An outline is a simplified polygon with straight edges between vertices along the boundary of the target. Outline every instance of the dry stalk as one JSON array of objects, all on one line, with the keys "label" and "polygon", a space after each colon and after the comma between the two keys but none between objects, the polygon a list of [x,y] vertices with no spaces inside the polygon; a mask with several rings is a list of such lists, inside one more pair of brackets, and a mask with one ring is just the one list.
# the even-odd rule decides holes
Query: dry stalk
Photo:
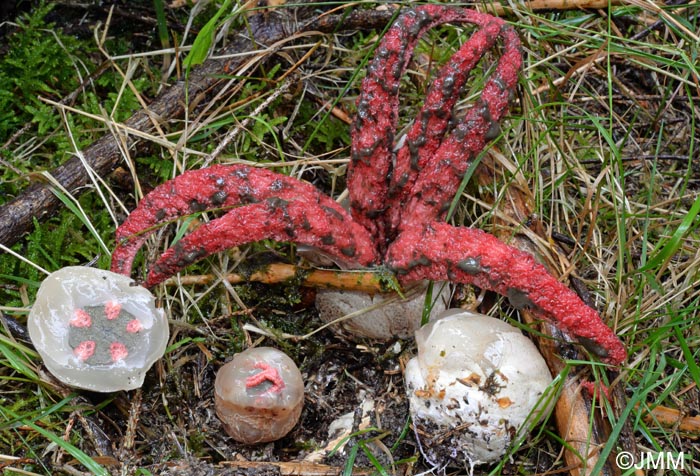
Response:
[{"label": "dry stalk", "polygon": [[700,416],[689,416],[680,410],[658,405],[644,414],[643,419],[648,425],[652,425],[676,429],[682,432],[691,433],[696,435],[700,434]]},{"label": "dry stalk", "polygon": [[[274,284],[292,280],[299,279],[303,286],[323,288],[331,288],[372,293],[380,293],[389,291],[379,274],[368,271],[351,271],[308,269],[292,265],[280,263],[274,263],[266,266],[262,269],[246,275],[233,273],[225,275],[224,279],[231,284],[236,284],[248,282],[258,282],[268,284]],[[198,285],[207,285],[219,278],[213,275],[194,275],[167,279],[164,283],[167,286]]]},{"label": "dry stalk", "polygon": [[[604,9],[613,6],[624,4],[626,0],[530,0],[517,5],[519,10],[530,10],[534,11],[543,10],[562,10],[585,9]],[[499,16],[512,12],[514,8],[497,2],[489,3],[476,5],[477,10]]]}]

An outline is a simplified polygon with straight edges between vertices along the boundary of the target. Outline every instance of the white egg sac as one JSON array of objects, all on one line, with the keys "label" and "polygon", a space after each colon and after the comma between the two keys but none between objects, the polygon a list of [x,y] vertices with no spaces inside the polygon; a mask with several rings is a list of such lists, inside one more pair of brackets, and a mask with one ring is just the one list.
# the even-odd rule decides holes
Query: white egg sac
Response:
[{"label": "white egg sac", "polygon": [[302,412],[304,399],[304,384],[301,373],[293,360],[281,351],[271,347],[259,347],[248,349],[236,355],[217,372],[215,383],[215,406],[217,415],[222,422],[226,432],[238,442],[250,445],[278,440],[288,434],[297,423]]},{"label": "white egg sac", "polygon": [[169,337],[168,323],[162,310],[155,307],[155,299],[147,289],[135,285],[131,278],[105,270],[86,267],[65,267],[51,274],[42,282],[28,318],[28,328],[32,342],[50,372],[61,381],[70,386],[100,392],[109,392],[139,388],[143,383],[146,372],[164,354]]},{"label": "white egg sac", "polygon": [[468,467],[499,461],[525,422],[536,422],[549,410],[547,398],[542,398],[552,379],[546,364],[533,343],[516,328],[495,318],[460,310],[450,310],[416,332],[418,355],[409,361],[405,370],[405,379],[414,427],[424,455],[428,461],[441,467],[450,466]]}]

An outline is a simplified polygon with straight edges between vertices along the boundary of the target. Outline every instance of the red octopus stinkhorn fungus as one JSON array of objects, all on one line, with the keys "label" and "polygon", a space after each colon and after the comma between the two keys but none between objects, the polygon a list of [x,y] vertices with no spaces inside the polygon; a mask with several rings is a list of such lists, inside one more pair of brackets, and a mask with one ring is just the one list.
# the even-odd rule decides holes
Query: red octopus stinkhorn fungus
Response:
[{"label": "red octopus stinkhorn fungus", "polygon": [[[515,88],[522,61],[518,36],[503,20],[470,10],[432,4],[404,11],[384,36],[369,67],[357,103],[357,114],[352,130],[352,159],[348,168],[350,213],[308,184],[273,172],[242,165],[218,165],[188,172],[160,186],[146,196],[117,231],[118,244],[113,255],[112,270],[129,276],[134,256],[154,227],[179,216],[210,209],[230,209],[226,214],[198,228],[165,252],[152,267],[144,284],[150,288],[190,264],[210,254],[232,247],[265,238],[313,246],[351,267],[385,266],[396,273],[404,286],[423,279],[468,283],[504,294],[518,307],[527,307],[535,314],[555,321],[608,363],[619,364],[626,359],[626,349],[597,313],[553,277],[528,254],[515,250],[480,230],[452,226],[442,221],[470,162],[494,136]],[[394,153],[394,131],[397,125],[399,84],[419,37],[428,29],[444,23],[464,23],[476,25],[478,30],[466,41],[439,72],[402,146]],[[502,55],[484,86],[480,97],[463,118],[453,119],[451,112],[472,68],[500,39]]]},{"label": "red octopus stinkhorn fungus", "polygon": [[227,433],[237,441],[246,444],[253,444],[273,441],[283,437],[297,424],[303,407],[304,385],[300,371],[291,358],[279,350],[269,347],[249,348],[237,355],[217,372],[215,384],[215,405],[217,414],[221,420]]}]

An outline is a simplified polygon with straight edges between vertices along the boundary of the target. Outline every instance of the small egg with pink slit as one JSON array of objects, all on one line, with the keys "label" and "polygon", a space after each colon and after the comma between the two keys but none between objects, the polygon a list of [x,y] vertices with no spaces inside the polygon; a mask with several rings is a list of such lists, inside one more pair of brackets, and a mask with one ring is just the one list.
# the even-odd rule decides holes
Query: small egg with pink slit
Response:
[{"label": "small egg with pink slit", "polygon": [[287,435],[299,420],[303,406],[304,396],[304,384],[301,373],[292,359],[279,350],[269,347],[250,348],[238,354],[218,371],[215,382],[215,406],[217,415],[222,422],[225,430],[232,438],[241,443],[248,444],[264,443],[277,440]]}]

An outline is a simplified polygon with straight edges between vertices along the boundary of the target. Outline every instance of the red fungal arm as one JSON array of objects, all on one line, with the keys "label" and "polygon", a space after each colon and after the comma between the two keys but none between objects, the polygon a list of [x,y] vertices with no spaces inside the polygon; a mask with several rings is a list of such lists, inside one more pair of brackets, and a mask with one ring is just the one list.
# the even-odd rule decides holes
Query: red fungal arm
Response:
[{"label": "red fungal arm", "polygon": [[[476,157],[490,139],[499,132],[498,123],[508,109],[508,102],[516,87],[518,74],[522,63],[519,40],[513,28],[503,26],[501,31],[504,42],[504,51],[494,72],[484,86],[481,97],[434,153],[424,162],[425,166],[419,168],[417,177],[409,192],[397,197],[399,201],[393,202],[390,209],[393,211],[392,224],[394,230],[403,226],[420,225],[443,218],[453,199],[472,159]],[[405,208],[397,206],[398,203],[406,203]]]},{"label": "red fungal arm", "polygon": [[[311,204],[327,208],[346,220],[351,220],[350,216],[334,201],[321,193],[310,184],[268,170],[240,165],[215,165],[210,167],[186,172],[176,178],[157,187],[143,199],[116,232],[117,245],[112,255],[112,271],[130,276],[133,261],[136,254],[157,226],[182,216],[206,210],[221,209],[258,202],[273,197],[285,200],[306,200]],[[356,249],[359,257],[356,261],[366,262],[368,257],[375,253],[367,232],[358,228]],[[346,259],[351,262],[354,257],[350,256]]]},{"label": "red fungal arm", "polygon": [[151,268],[145,284],[146,288],[154,286],[176,273],[181,269],[209,255],[240,245],[266,239],[284,242],[288,241],[313,246],[343,261],[363,266],[371,265],[377,258],[368,233],[341,208],[330,199],[325,204],[310,201],[294,200],[287,201],[277,198],[270,198],[265,201],[240,207],[217,219],[213,220],[187,235],[165,252]]},{"label": "red fungal arm", "polygon": [[[456,9],[438,5],[425,5],[402,14],[384,37],[368,70],[357,105],[358,110],[353,127],[352,160],[348,170],[348,186],[354,218],[373,233],[381,248],[387,235],[393,235],[380,218],[388,207],[400,208],[415,178],[415,174],[438,147],[447,127],[454,104],[470,70],[487,50],[492,47],[499,35],[517,39],[516,34],[499,19],[470,10]],[[482,27],[453,57],[438,75],[397,159],[396,170],[392,170],[394,132],[397,121],[399,84],[417,41],[428,29],[444,23],[472,23]],[[395,196],[392,203],[388,204],[390,176],[392,192]],[[399,220],[398,211],[392,220],[395,227]],[[511,44],[506,40],[506,51]]]},{"label": "red fungal arm", "polygon": [[473,284],[481,288],[491,290],[508,297],[511,303],[517,308],[527,308],[537,315],[554,321],[567,332],[581,339],[584,344],[610,364],[619,364],[627,358],[625,348],[615,334],[603,322],[597,312],[583,303],[575,293],[556,280],[529,254],[506,245],[493,236],[480,230],[466,227],[456,227],[440,222],[434,222],[427,226],[406,228],[387,250],[386,265],[397,273],[403,284],[425,279]]},{"label": "red fungal arm", "polygon": [[[438,180],[449,185],[442,194],[449,201],[453,197],[471,159],[484,147],[486,142],[498,131],[498,122],[507,108],[509,96],[513,93],[517,82],[517,74],[522,62],[519,50],[520,43],[516,33],[501,20],[482,14],[485,19],[478,18],[482,26],[451,58],[438,74],[427,95],[425,103],[407,136],[404,146],[398,151],[390,188],[390,201],[388,213],[389,228],[394,233],[398,230],[407,200],[417,192],[421,194],[433,183],[425,177],[435,178],[435,164],[450,159],[457,166],[440,172],[445,174]],[[487,50],[493,47],[499,36],[504,40],[504,51],[495,71],[486,84],[481,97],[464,118],[460,119],[449,137],[443,141],[448,122],[452,117],[452,110],[471,71]],[[432,207],[432,216],[419,217],[423,224],[437,219],[444,197],[439,197],[436,202],[441,204]],[[429,194],[421,202],[437,200]],[[415,184],[417,177],[422,183]],[[425,172],[426,165],[432,166]]]},{"label": "red fungal arm", "polygon": [[267,381],[271,382],[273,385],[269,388],[268,392],[273,393],[278,393],[285,389],[285,383],[276,367],[270,365],[265,362],[257,362],[254,367],[260,369],[263,371],[246,378],[245,382],[246,388],[256,387]]}]

